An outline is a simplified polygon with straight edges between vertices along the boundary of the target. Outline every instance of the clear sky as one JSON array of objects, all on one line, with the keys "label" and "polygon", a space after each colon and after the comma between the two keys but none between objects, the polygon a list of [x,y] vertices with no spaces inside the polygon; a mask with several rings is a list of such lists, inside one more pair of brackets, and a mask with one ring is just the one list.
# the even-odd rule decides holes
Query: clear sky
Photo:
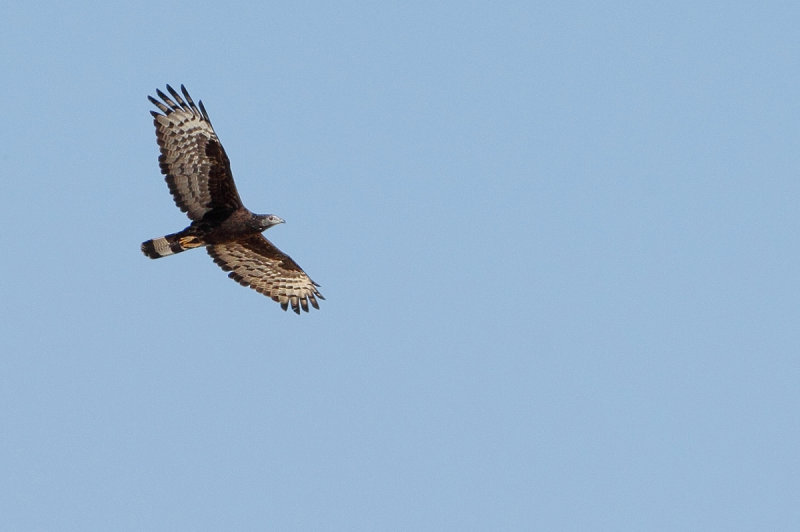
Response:
[{"label": "clear sky", "polygon": [[[0,15],[2,251],[0,293],[0,528],[7,530],[800,530],[800,259],[798,201],[800,194],[800,8],[794,2],[209,2],[7,3]],[[167,83],[187,86],[195,100],[203,100],[229,157],[246,206],[288,220],[266,234],[323,286],[321,310],[298,316],[228,279],[201,249],[152,262],[139,252],[140,242],[187,226],[159,172],[148,95]]]}]

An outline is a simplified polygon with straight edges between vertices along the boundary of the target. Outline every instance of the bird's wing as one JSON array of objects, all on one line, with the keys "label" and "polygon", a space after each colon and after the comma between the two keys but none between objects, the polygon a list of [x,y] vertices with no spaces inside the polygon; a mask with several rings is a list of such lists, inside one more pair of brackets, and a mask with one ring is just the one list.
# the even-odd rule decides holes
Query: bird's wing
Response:
[{"label": "bird's wing", "polygon": [[181,89],[183,97],[168,84],[167,89],[172,98],[157,89],[157,94],[161,101],[149,95],[149,99],[162,113],[151,111],[156,129],[157,140],[161,153],[159,160],[161,170],[177,205],[192,221],[200,221],[208,212],[231,213],[242,206],[231,172],[229,160],[212,126],[202,102],[197,107],[182,84]]},{"label": "bird's wing", "polygon": [[295,313],[299,314],[301,309],[308,312],[310,303],[314,308],[320,309],[316,298],[325,299],[317,288],[319,286],[287,255],[282,252],[262,235],[257,234],[232,242],[208,246],[206,249],[216,264],[229,273],[229,277],[244,286],[248,286],[280,303],[285,311],[290,304]]}]

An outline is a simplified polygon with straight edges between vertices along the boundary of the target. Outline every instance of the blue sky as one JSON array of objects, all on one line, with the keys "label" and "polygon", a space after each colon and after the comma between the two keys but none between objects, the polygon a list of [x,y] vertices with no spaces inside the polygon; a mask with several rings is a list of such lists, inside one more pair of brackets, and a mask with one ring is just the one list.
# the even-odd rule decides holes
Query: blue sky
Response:
[{"label": "blue sky", "polygon": [[[800,128],[800,8],[790,2],[650,2],[234,3],[26,4],[4,6],[0,23],[3,169],[0,395],[0,516],[8,530],[792,530],[800,529],[800,332],[797,211]],[[195,100],[202,99],[229,156],[241,195],[250,210],[275,213],[288,221],[266,234],[322,285],[322,309],[299,317],[229,280],[201,250],[151,262],[139,252],[140,241],[182,229],[188,222],[173,204],[161,175],[147,95],[168,83],[187,86]]]}]

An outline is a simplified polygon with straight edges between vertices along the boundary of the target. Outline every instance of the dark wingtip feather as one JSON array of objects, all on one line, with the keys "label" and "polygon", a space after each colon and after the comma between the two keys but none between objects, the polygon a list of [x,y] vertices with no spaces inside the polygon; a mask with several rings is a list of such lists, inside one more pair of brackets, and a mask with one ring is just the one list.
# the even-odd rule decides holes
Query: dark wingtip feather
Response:
[{"label": "dark wingtip feather", "polygon": [[206,110],[203,104],[202,100],[201,99],[198,103],[201,112],[205,120],[210,123],[210,119]]},{"label": "dark wingtip feather", "polygon": [[179,103],[180,103],[182,99],[178,92],[170,85],[168,83],[166,86],[168,91],[173,98]]},{"label": "dark wingtip feather", "polygon": [[[173,101],[172,99],[159,89],[156,90],[157,94],[164,102],[167,105],[174,111],[180,110],[180,106]],[[174,90],[168,84],[167,86],[168,90]]]},{"label": "dark wingtip feather", "polygon": [[190,108],[195,114],[199,114],[199,111],[184,85],[182,83],[181,88],[181,90]]},{"label": "dark wingtip feather", "polygon": [[190,108],[178,92],[169,85],[167,85],[168,90],[173,97],[184,111],[192,112]]},{"label": "dark wingtip feather", "polygon": [[148,97],[149,101],[163,112],[163,113],[168,114],[171,112],[169,108],[161,102],[151,96],[148,95]]}]

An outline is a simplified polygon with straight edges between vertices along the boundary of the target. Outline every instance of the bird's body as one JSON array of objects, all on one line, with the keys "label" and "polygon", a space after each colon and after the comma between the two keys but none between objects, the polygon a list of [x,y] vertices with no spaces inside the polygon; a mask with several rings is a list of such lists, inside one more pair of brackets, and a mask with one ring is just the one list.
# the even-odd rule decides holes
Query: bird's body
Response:
[{"label": "bird's body", "polygon": [[261,232],[272,226],[284,221],[275,215],[256,215],[245,209],[239,209],[230,214],[223,217],[206,216],[203,220],[193,223],[183,231],[148,241],[142,244],[142,250],[149,258],[158,258],[190,249],[195,247],[226,244]]},{"label": "bird's body", "polygon": [[181,86],[183,97],[167,84],[171,98],[158,89],[157,93],[161,101],[149,96],[150,101],[163,113],[152,111],[161,154],[159,158],[160,167],[177,205],[193,222],[182,231],[146,241],[141,246],[142,252],[150,258],[158,258],[203,246],[216,263],[240,284],[250,287],[280,303],[285,311],[290,304],[295,312],[308,311],[309,304],[319,309],[317,298],[324,299],[317,286],[295,262],[260,234],[265,230],[284,221],[276,215],[257,215],[245,208],[237,192],[227,156],[214,131],[202,102],[196,107],[185,87]]}]

